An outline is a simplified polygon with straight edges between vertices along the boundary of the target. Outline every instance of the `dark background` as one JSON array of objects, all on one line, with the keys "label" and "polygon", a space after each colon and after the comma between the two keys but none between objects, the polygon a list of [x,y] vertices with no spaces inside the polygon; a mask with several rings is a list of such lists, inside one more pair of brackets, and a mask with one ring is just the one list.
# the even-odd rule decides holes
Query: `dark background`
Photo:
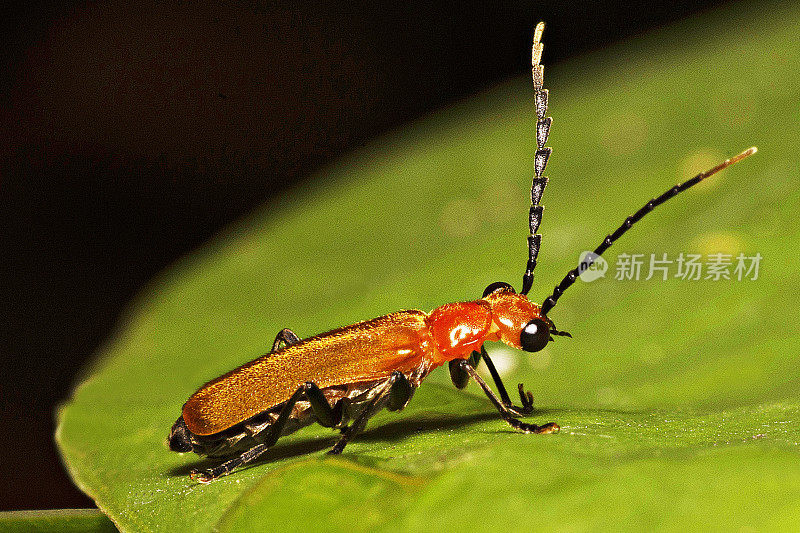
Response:
[{"label": "dark background", "polygon": [[529,69],[531,31],[538,19],[548,22],[544,60],[547,65],[707,8],[719,2],[671,2],[647,5],[606,2],[391,2],[379,0],[364,4],[345,3],[191,2],[37,2],[0,6],[0,244],[2,251],[2,351],[0,357],[0,475],[3,487],[0,509],[83,507],[93,504],[70,483],[53,445],[54,407],[66,397],[80,368],[110,333],[127,303],[152,276],[227,224],[330,161],[393,127]]}]

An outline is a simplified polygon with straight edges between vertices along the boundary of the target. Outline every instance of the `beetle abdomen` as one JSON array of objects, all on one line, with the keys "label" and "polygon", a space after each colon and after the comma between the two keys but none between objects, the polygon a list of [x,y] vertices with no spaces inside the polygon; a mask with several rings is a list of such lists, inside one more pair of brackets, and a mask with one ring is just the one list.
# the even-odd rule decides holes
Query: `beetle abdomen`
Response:
[{"label": "beetle abdomen", "polygon": [[[282,403],[247,420],[217,433],[209,435],[198,435],[190,431],[182,417],[175,422],[169,437],[169,445],[171,450],[178,452],[192,451],[202,456],[217,457],[226,457],[248,449],[269,439],[272,425],[277,419],[285,404]],[[357,417],[367,405],[382,381],[330,387],[322,391],[331,405],[344,400],[343,418],[337,428],[345,427],[349,421]],[[285,436],[317,421],[307,399],[303,398],[296,405],[281,432],[281,436]],[[408,377],[413,388],[417,387],[423,377],[418,373],[412,373]],[[377,408],[383,408],[381,403]]]},{"label": "beetle abdomen", "polygon": [[189,430],[197,436],[213,435],[244,421],[287,400],[305,381],[312,381],[323,389],[334,386],[385,379],[395,370],[410,372],[416,370],[422,357],[432,348],[426,321],[427,314],[421,311],[409,310],[395,313],[319,335],[257,359],[201,387],[184,405],[183,417]]}]

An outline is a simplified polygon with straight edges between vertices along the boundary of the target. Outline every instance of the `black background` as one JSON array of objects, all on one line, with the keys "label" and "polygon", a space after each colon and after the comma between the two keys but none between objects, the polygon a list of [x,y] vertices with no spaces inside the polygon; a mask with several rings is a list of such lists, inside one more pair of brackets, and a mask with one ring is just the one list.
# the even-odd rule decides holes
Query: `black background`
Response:
[{"label": "black background", "polygon": [[539,19],[548,22],[544,60],[547,65],[718,4],[712,1],[629,4],[613,2],[378,2],[348,3],[188,2],[30,2],[0,7],[0,244],[2,251],[2,351],[0,355],[0,477],[3,487],[0,509],[83,507],[93,504],[70,483],[53,445],[54,407],[67,396],[77,372],[109,334],[130,298],[156,273],[227,224],[331,160],[391,128],[528,69],[532,28]]}]

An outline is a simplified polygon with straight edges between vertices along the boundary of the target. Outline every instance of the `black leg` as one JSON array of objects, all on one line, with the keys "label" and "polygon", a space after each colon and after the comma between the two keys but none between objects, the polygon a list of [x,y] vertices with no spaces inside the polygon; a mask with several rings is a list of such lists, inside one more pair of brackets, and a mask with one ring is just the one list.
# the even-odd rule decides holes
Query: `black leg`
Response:
[{"label": "black leg", "polygon": [[300,342],[300,338],[291,330],[287,328],[284,328],[277,334],[272,346],[271,353],[275,352],[285,347],[287,347]]},{"label": "black leg", "polygon": [[512,403],[500,376],[495,367],[492,361],[489,357],[483,345],[481,348],[481,354],[486,363],[488,369],[496,385],[503,404],[507,407],[512,407]]},{"label": "black leg", "polygon": [[398,411],[403,409],[410,400],[413,395],[415,389],[412,386],[404,374],[398,372],[397,379],[391,386],[389,393],[389,398],[387,404],[387,409],[390,411]]},{"label": "black leg", "polygon": [[[523,383],[518,383],[518,390],[522,405],[522,407],[518,410],[523,414],[528,414],[532,413],[534,409],[533,405],[534,399],[532,393],[529,391],[525,391]],[[518,408],[511,406],[515,409],[519,409]]]},{"label": "black leg", "polygon": [[[469,379],[469,374],[462,370],[459,364],[460,360],[457,359],[449,361],[449,368],[451,379],[456,388],[461,389],[467,386]],[[473,351],[468,361],[473,368],[477,368],[480,363],[482,355],[485,351],[482,346],[481,352]]]},{"label": "black leg", "polygon": [[553,433],[559,431],[560,427],[554,423],[550,423],[540,426],[525,423],[514,418],[514,413],[502,403],[477,372],[466,360],[461,360],[459,363],[463,370],[469,374],[480,386],[493,404],[498,410],[505,421],[513,428],[528,433]]},{"label": "black leg", "polygon": [[268,450],[269,446],[263,443],[255,446],[242,453],[242,454],[215,467],[208,469],[201,470],[193,469],[190,474],[190,478],[204,484],[209,483],[215,479],[229,473],[237,467],[253,460]]},{"label": "black leg", "polygon": [[332,408],[319,387],[314,382],[306,382],[304,386],[306,396],[316,417],[319,424],[325,427],[335,427],[342,421],[343,404],[340,399]]},{"label": "black leg", "polygon": [[298,388],[286,403],[282,409],[277,419],[269,428],[270,433],[265,442],[256,445],[239,455],[215,467],[208,469],[191,471],[190,477],[202,483],[208,483],[217,478],[227,474],[237,467],[255,459],[266,451],[277,442],[296,403],[306,391],[306,385],[304,384]]},{"label": "black leg", "polygon": [[363,429],[370,417],[374,415],[375,406],[388,394],[390,394],[392,387],[398,380],[406,378],[400,371],[394,371],[390,377],[382,384],[377,386],[381,388],[370,401],[364,409],[348,428],[344,430],[339,440],[327,454],[336,455],[341,454],[343,450],[352,437]]},{"label": "black leg", "polygon": [[529,391],[525,391],[522,383],[518,384],[519,392],[522,406],[518,407],[514,406],[508,394],[500,376],[484,347],[482,345],[481,350],[481,355],[486,364],[489,371],[497,387],[501,399],[504,406],[519,416],[533,412],[533,394]]}]

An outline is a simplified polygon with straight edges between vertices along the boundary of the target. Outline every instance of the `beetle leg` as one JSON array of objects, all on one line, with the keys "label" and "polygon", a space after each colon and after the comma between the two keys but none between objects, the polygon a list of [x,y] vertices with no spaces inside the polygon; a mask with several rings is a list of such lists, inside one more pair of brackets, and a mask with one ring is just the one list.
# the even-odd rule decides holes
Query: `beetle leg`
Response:
[{"label": "beetle leg", "polygon": [[291,330],[287,328],[284,328],[277,334],[273,343],[270,353],[272,353],[284,348],[300,342],[300,338]]},{"label": "beetle leg", "polygon": [[390,411],[398,411],[403,409],[410,400],[413,395],[415,389],[412,386],[404,374],[399,372],[396,380],[391,386],[389,392],[389,396],[387,404],[387,409]]},{"label": "beetle leg", "polygon": [[193,469],[190,474],[190,479],[206,484],[217,478],[227,474],[237,467],[253,460],[265,452],[270,447],[263,443],[252,447],[240,455],[221,464],[215,467],[201,470],[197,469]]},{"label": "beetle leg", "polygon": [[190,474],[190,477],[197,480],[202,483],[208,483],[217,478],[227,474],[240,465],[247,463],[257,458],[275,444],[280,437],[288,419],[292,412],[296,403],[306,391],[306,384],[299,387],[286,403],[282,409],[277,419],[270,427],[270,432],[265,442],[256,445],[239,455],[213,468],[201,470],[193,469]]},{"label": "beetle leg", "polygon": [[313,412],[316,417],[319,424],[325,427],[335,427],[341,422],[343,411],[343,402],[340,400],[332,407],[318,386],[312,382],[307,382],[304,384],[306,397],[310,404]]},{"label": "beetle leg", "polygon": [[533,400],[534,402],[533,394],[529,391],[525,391],[523,383],[518,383],[518,391],[521,399],[522,407],[520,411],[524,414],[529,414],[533,412]]},{"label": "beetle leg", "polygon": [[481,354],[494,381],[503,404],[510,411],[518,416],[529,414],[533,411],[533,394],[529,391],[525,391],[522,383],[518,385],[522,406],[518,407],[514,406],[510,398],[499,374],[485,349],[482,345],[481,350]]},{"label": "beetle leg", "polygon": [[497,387],[498,392],[504,406],[508,408],[512,408],[513,404],[497,371],[484,346],[481,346],[481,354],[486,363],[488,369]]},{"label": "beetle leg", "polygon": [[[469,383],[469,374],[462,370],[458,364],[459,360],[453,360],[449,361],[449,368],[451,379],[456,388],[463,389]],[[481,360],[482,353],[474,350],[468,360],[470,364],[473,368],[477,368]]]},{"label": "beetle leg", "polygon": [[399,371],[395,370],[387,380],[381,385],[381,389],[365,407],[356,419],[342,432],[342,436],[327,454],[334,455],[341,454],[344,448],[352,437],[364,428],[369,418],[374,415],[375,406],[387,395],[391,393],[393,385],[401,379],[405,379],[405,376]]},{"label": "beetle leg", "polygon": [[461,360],[459,363],[463,370],[469,374],[479,385],[493,404],[498,410],[505,421],[513,428],[528,433],[553,433],[559,431],[560,427],[554,423],[550,423],[539,426],[522,422],[514,418],[514,413],[505,406],[480,376],[474,368],[465,360]]}]

